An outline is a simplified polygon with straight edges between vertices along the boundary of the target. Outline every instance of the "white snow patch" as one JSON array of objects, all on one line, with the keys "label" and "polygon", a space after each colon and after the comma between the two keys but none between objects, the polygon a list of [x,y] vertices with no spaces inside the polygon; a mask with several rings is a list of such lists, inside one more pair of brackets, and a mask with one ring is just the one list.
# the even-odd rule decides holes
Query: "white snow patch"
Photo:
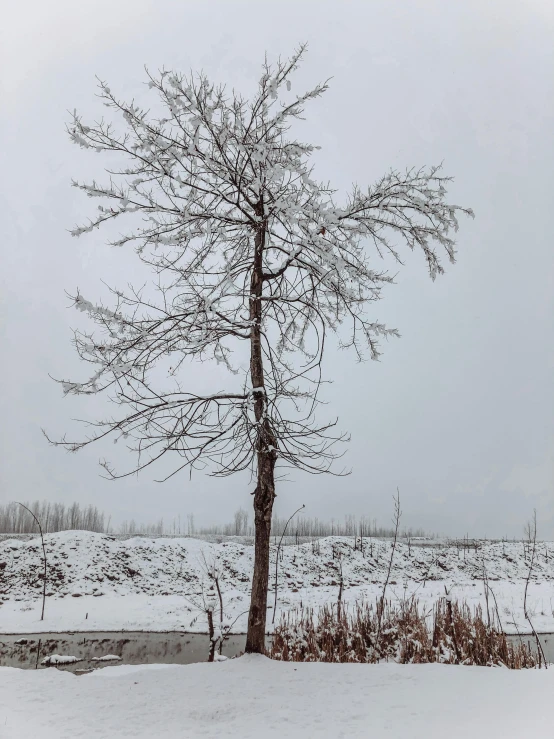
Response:
[{"label": "white snow patch", "polygon": [[77,677],[65,672],[0,668],[1,739],[71,739],[94,736],[116,739],[131,736],[135,739],[235,739],[311,738],[386,739],[471,739],[546,737],[552,736],[551,696],[554,690],[554,670],[521,670],[436,665],[371,665],[274,662],[261,656],[248,656],[220,663],[170,666],[164,668],[118,666]]},{"label": "white snow patch", "polygon": [[74,656],[61,655],[53,654],[48,656],[41,660],[41,665],[46,666],[60,665],[69,664],[73,664],[82,661],[82,659]]}]

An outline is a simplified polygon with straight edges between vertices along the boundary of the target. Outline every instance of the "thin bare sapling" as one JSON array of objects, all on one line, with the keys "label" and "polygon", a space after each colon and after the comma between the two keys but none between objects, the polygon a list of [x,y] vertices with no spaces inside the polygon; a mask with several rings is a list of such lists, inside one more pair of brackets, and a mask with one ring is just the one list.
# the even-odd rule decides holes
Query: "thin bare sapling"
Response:
[{"label": "thin bare sapling", "polygon": [[278,544],[276,552],[275,571],[274,603],[272,621],[273,624],[275,621],[275,616],[277,605],[278,579],[278,575],[279,557],[284,536],[285,536],[288,525],[297,513],[305,508],[304,504],[299,508],[290,516],[285,525]]},{"label": "thin bare sapling", "polygon": [[377,605],[377,630],[376,641],[377,649],[379,649],[382,622],[385,606],[385,600],[387,587],[390,579],[397,542],[401,515],[399,491],[397,487],[397,494],[393,497],[394,505],[394,514],[393,518],[394,534],[391,549],[391,553],[381,595]]},{"label": "thin bare sapling", "polygon": [[342,556],[342,551],[337,550],[333,557],[337,562],[337,568],[339,583],[339,590],[337,600],[337,619],[340,623],[342,612],[342,600],[344,585],[343,569]]},{"label": "thin bare sapling", "polygon": [[224,610],[223,579],[223,564],[216,555],[208,558],[203,551],[198,560],[202,578],[200,582],[200,591],[193,594],[189,593],[186,598],[198,613],[189,624],[193,626],[197,621],[200,613],[206,616],[210,643],[208,661],[213,662],[217,655],[221,656],[225,641],[229,639],[234,625],[247,611],[240,612],[232,622]]},{"label": "thin bare sapling", "polygon": [[[221,566],[216,555],[208,561],[204,552],[201,552],[200,563],[201,570],[207,579],[207,587],[206,589],[203,581],[201,585],[201,606],[207,617],[210,646],[209,657],[208,661],[213,662],[215,653],[221,654],[223,643],[223,637],[225,629],[224,620],[224,610],[223,599],[220,581],[221,577]],[[218,615],[217,621],[214,621],[214,612]]]},{"label": "thin bare sapling", "polygon": [[41,621],[44,620],[45,603],[47,584],[47,558],[42,526],[39,519],[32,510],[22,503],[18,504],[27,510],[37,524],[39,531],[43,553],[43,583],[42,602]]},{"label": "thin bare sapling", "polygon": [[527,549],[529,562],[528,567],[528,571],[525,583],[524,596],[524,615],[530,627],[536,642],[537,649],[544,663],[545,669],[547,669],[547,664],[543,647],[536,631],[529,612],[527,604],[527,600],[529,584],[531,579],[535,563],[536,556],[537,530],[536,509],[533,510],[533,518],[526,525],[525,531],[527,542]]}]

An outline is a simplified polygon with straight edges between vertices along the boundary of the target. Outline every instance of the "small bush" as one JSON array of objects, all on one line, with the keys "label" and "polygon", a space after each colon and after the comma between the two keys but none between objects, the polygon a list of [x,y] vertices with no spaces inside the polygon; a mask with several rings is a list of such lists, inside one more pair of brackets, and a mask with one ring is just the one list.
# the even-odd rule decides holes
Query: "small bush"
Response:
[{"label": "small bush", "polygon": [[528,646],[510,644],[498,625],[485,623],[480,606],[472,612],[466,603],[459,604],[443,598],[437,602],[432,612],[425,613],[414,598],[398,605],[387,601],[383,604],[358,604],[349,609],[343,607],[339,614],[334,606],[323,606],[316,615],[311,608],[293,611],[286,615],[276,629],[268,656],[274,659],[288,661],[376,663],[382,661],[394,661],[400,663],[439,663],[490,666],[503,666],[513,669],[541,666],[540,656]]}]

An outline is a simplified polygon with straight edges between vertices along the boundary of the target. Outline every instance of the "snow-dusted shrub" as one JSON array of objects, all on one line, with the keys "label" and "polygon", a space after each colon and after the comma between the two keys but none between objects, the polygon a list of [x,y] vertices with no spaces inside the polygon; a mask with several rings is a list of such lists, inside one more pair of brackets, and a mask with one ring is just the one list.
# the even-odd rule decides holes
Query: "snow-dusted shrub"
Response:
[{"label": "snow-dusted shrub", "polygon": [[540,658],[529,646],[512,644],[495,624],[485,623],[480,606],[472,612],[467,604],[452,602],[444,598],[437,602],[432,612],[425,613],[414,598],[402,603],[385,602],[379,631],[378,618],[378,605],[365,603],[342,609],[339,615],[333,606],[324,606],[316,613],[311,609],[289,612],[277,627],[268,654],[271,658],[286,661],[312,661],[374,663],[382,661],[394,661],[400,663],[440,663],[488,666],[503,666],[513,669],[540,666]]}]

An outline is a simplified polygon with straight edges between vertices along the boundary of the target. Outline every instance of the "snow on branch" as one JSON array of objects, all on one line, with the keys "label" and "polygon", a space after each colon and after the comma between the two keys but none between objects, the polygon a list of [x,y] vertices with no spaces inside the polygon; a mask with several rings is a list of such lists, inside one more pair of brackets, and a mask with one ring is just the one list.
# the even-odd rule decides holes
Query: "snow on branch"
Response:
[{"label": "snow on branch", "polygon": [[[327,82],[296,95],[291,80],[306,50],[302,45],[289,60],[265,65],[252,100],[210,82],[204,73],[187,75],[167,70],[147,74],[147,89],[157,97],[157,108],[121,100],[104,81],[98,80],[100,98],[113,117],[88,125],[75,110],[67,127],[70,138],[79,147],[109,156],[116,162],[106,183],[72,181],[88,197],[101,200],[94,217],[70,231],[76,238],[114,220],[127,227],[112,244],[132,247],[154,277],[147,289],[112,290],[114,307],[106,308],[75,294],[74,307],[88,315],[96,331],[74,333],[74,346],[83,361],[94,365],[88,381],[61,380],[64,394],[109,393],[121,416],[92,423],[95,432],[83,441],[56,441],[73,452],[104,437],[124,438],[139,460],[128,475],[171,454],[175,470],[201,466],[220,476],[256,466],[259,453],[271,455],[282,464],[315,472],[329,471],[337,456],[336,443],[347,438],[330,423],[316,420],[327,336],[336,332],[342,347],[353,349],[357,359],[379,359],[381,339],[400,335],[371,316],[371,304],[381,299],[383,287],[393,284],[393,278],[374,261],[388,252],[401,264],[403,248],[421,249],[432,279],[443,272],[443,257],[454,262],[458,217],[473,212],[447,202],[449,180],[439,166],[390,172],[365,190],[357,186],[342,201],[336,191],[316,178],[310,157],[318,147],[293,138],[290,126],[303,117],[306,106],[326,92]],[[220,363],[229,373],[228,388],[200,396],[182,389],[189,361]],[[246,359],[255,346],[259,348],[263,375],[256,374]],[[120,476],[105,462],[109,476]]]}]

